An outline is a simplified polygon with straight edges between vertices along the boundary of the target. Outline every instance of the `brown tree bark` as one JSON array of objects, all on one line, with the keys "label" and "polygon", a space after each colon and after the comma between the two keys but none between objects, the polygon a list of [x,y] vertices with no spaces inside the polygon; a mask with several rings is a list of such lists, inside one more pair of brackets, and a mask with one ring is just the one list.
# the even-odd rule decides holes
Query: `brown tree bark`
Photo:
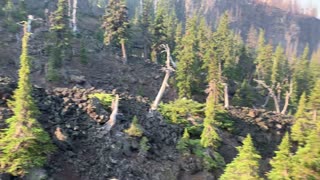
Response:
[{"label": "brown tree bark", "polygon": [[127,62],[127,57],[125,45],[125,40],[122,39],[120,43],[121,43],[121,46],[123,58],[123,63],[126,64]]}]

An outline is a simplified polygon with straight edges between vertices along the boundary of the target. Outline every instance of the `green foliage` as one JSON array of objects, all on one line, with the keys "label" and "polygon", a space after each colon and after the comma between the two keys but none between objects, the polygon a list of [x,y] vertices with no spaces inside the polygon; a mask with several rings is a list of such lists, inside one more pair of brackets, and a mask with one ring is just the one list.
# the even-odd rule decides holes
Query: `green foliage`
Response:
[{"label": "green foliage", "polygon": [[31,97],[32,87],[30,80],[30,59],[28,55],[28,41],[30,34],[25,32],[22,42],[22,52],[20,58],[20,63],[18,87],[14,93],[14,100],[11,105],[13,109],[13,116],[5,121],[9,127],[0,132],[0,173],[9,173],[16,176],[22,176],[27,173],[28,170],[34,167],[40,167],[44,165],[48,155],[55,149],[51,142],[49,135],[42,128],[40,123],[36,119],[39,112],[32,96]]},{"label": "green foliage", "polygon": [[176,149],[177,148],[180,152],[184,153],[188,152],[189,148],[188,150],[188,143],[190,140],[190,136],[188,132],[188,130],[186,127],[184,130],[184,133],[181,139],[178,141]]},{"label": "green foliage", "polygon": [[[319,78],[316,82],[314,87],[311,93],[309,102],[310,110],[311,108],[314,113],[317,113],[317,111],[320,111],[320,80]],[[314,120],[316,120],[315,118]]]},{"label": "green foliage", "polygon": [[236,75],[235,72],[236,64],[236,57],[235,59],[236,53],[236,49],[235,44],[236,40],[234,39],[232,31],[229,28],[229,17],[228,12],[225,12],[220,18],[219,24],[216,31],[213,36],[215,44],[215,50],[217,54],[217,56],[222,67],[222,71],[220,75],[222,75],[228,78],[229,79],[234,79]]},{"label": "green foliage", "polygon": [[259,176],[259,161],[261,157],[257,152],[253,144],[252,139],[250,135],[248,135],[243,142],[243,146],[237,148],[239,152],[239,153],[235,159],[229,164],[227,166],[225,170],[223,175],[219,178],[222,180],[256,180],[261,179]]},{"label": "green foliage", "polygon": [[104,36],[104,43],[107,45],[115,45],[121,43],[121,41],[126,41],[128,38],[128,32],[129,24],[128,11],[125,2],[122,0],[110,0],[108,5],[106,9],[106,13],[104,17],[103,18],[103,22],[102,27],[105,31]]},{"label": "green foliage", "polygon": [[235,95],[232,100],[233,104],[238,105],[236,106],[252,107],[256,99],[257,94],[255,92],[253,88],[248,84],[247,80],[244,80],[241,85],[241,87],[237,90]]},{"label": "green foliage", "polygon": [[96,98],[100,100],[101,104],[105,106],[106,108],[111,107],[113,99],[114,99],[114,96],[112,94],[102,93],[93,93],[95,94],[91,94],[87,97],[92,98]]},{"label": "green foliage", "polygon": [[144,56],[145,58],[149,58],[150,55],[149,52],[151,48],[153,38],[151,37],[153,36],[152,31],[152,24],[154,16],[154,12],[153,9],[154,9],[153,5],[153,1],[149,0],[145,0],[147,1],[143,1],[143,8],[142,13],[139,18],[140,19],[139,24],[140,25],[143,37],[144,50],[145,52]]},{"label": "green foliage", "polygon": [[177,145],[177,149],[186,156],[191,155],[191,154],[195,155],[202,160],[204,167],[208,170],[212,170],[218,168],[222,168],[225,164],[224,159],[218,152],[209,150],[201,146],[200,141],[199,139],[189,139],[189,138],[186,134],[186,128],[183,136],[179,141]]},{"label": "green foliage", "polygon": [[179,99],[175,101],[165,104],[161,103],[159,107],[160,107],[159,110],[160,112],[169,122],[179,124],[188,124],[188,118],[194,118],[202,114],[203,110],[203,105],[195,101],[182,98],[184,99]]},{"label": "green foliage", "polygon": [[215,112],[216,110],[214,93],[209,93],[209,95],[207,99],[206,106],[204,123],[204,128],[202,133],[201,136],[201,140],[200,142],[203,147],[208,148],[206,147],[211,147],[215,149],[217,149],[220,140],[221,140],[217,132],[216,126],[217,128],[217,123],[215,119]]},{"label": "green foliage", "polygon": [[139,153],[141,155],[146,155],[148,151],[150,148],[149,144],[148,146],[148,141],[147,137],[143,136],[145,137],[142,137],[142,138],[139,145],[140,148],[138,149],[140,150]]},{"label": "green foliage", "polygon": [[275,53],[273,57],[273,62],[271,78],[271,82],[274,84],[278,82],[279,82],[283,81],[285,75],[287,75],[284,68],[283,69],[283,64],[287,61],[284,53],[284,49],[280,46],[282,45],[278,45],[276,49]]},{"label": "green foliage", "polygon": [[129,136],[140,137],[143,135],[143,130],[141,126],[138,122],[138,120],[136,116],[135,115],[129,129],[125,130],[125,134],[126,132]]},{"label": "green foliage", "polygon": [[49,46],[48,44],[49,54],[48,67],[46,77],[48,81],[58,81],[61,76],[58,69],[62,67],[63,61],[67,56],[67,53],[69,49],[70,51],[69,45],[70,47],[70,30],[68,27],[69,18],[68,15],[68,5],[67,0],[59,0],[57,4],[57,10],[53,13],[52,24],[51,29],[50,27]]},{"label": "green foliage", "polygon": [[313,180],[320,179],[320,127],[318,122],[317,128],[312,131],[308,137],[306,145],[303,147],[299,147],[298,151],[296,153],[293,157],[293,171],[291,179],[302,179]]},{"label": "green foliage", "polygon": [[282,141],[278,148],[278,151],[274,152],[276,153],[276,155],[270,162],[272,169],[267,175],[269,180],[289,180],[291,179],[290,176],[292,172],[292,155],[290,149],[291,147],[290,142],[289,135],[290,134],[286,133],[282,140]]},{"label": "green foliage", "polygon": [[272,68],[273,65],[272,60],[273,49],[272,45],[268,44],[266,46],[265,41],[265,32],[262,30],[260,30],[258,48],[257,53],[257,57],[255,62],[256,64],[257,69],[256,71],[257,77],[259,80],[263,80],[268,84],[270,84],[271,80]]},{"label": "green foliage", "polygon": [[297,119],[296,120],[294,124],[291,129],[292,135],[291,133],[292,139],[292,140],[297,142],[301,145],[305,144],[308,136],[311,132],[312,129],[314,129],[314,125],[310,120],[308,117],[301,117]]},{"label": "green foliage", "polygon": [[306,98],[306,94],[304,91],[302,95],[300,98],[299,102],[298,109],[295,115],[295,118],[300,118],[305,117],[306,107],[307,100]]},{"label": "green foliage", "polygon": [[302,55],[295,64],[294,68],[293,77],[295,81],[295,87],[294,85],[295,95],[297,97],[301,97],[302,93],[305,92],[307,96],[308,95],[310,94],[310,75],[308,54],[309,54],[309,48],[310,47],[306,46]]},{"label": "green foliage", "polygon": [[177,82],[177,86],[179,94],[179,98],[191,98],[193,85],[194,85],[196,76],[195,62],[197,61],[197,53],[196,55],[197,49],[197,38],[196,34],[197,30],[197,19],[195,18],[191,18],[193,19],[188,19],[187,23],[186,32],[184,36],[182,37],[181,42],[179,46],[178,45],[179,49],[177,52],[177,59],[179,60],[177,66],[176,78]]}]

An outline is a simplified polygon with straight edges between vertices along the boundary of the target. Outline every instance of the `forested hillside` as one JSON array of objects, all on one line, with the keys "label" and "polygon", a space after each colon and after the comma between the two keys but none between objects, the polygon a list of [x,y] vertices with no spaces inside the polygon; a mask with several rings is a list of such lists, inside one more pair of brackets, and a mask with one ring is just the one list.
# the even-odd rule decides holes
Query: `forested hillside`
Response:
[{"label": "forested hillside", "polygon": [[199,1],[185,0],[59,0],[55,1],[21,0],[5,0],[0,2],[0,99],[0,180],[15,179],[39,180],[43,179],[76,180],[107,179],[153,179],[158,180],[235,179],[319,179],[320,135],[320,53],[319,44],[320,20],[282,7],[275,7],[273,3],[264,3],[248,0],[203,0]]}]

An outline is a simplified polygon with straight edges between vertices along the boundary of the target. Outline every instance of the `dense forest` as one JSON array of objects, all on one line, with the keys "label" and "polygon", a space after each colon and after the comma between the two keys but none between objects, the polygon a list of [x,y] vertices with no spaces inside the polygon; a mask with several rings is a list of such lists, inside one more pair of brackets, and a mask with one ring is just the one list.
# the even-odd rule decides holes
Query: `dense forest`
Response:
[{"label": "dense forest", "polygon": [[[65,103],[77,102],[74,108],[85,109],[86,115],[78,115],[80,110],[69,112],[64,108],[59,109],[65,114],[58,116],[63,119],[72,119],[73,115],[78,114],[74,121],[89,116],[97,122],[89,127],[97,127],[94,131],[105,132],[98,139],[104,136],[112,145],[103,151],[112,152],[117,143],[112,144],[112,138],[119,138],[125,142],[130,141],[128,151],[137,153],[126,158],[139,158],[136,163],[147,163],[163,153],[169,160],[158,160],[165,164],[172,159],[170,163],[179,164],[180,169],[193,161],[200,161],[200,167],[189,174],[195,174],[202,172],[208,173],[207,179],[220,179],[224,180],[241,179],[245,180],[254,179],[320,179],[320,48],[306,42],[303,51],[299,50],[301,44],[294,49],[288,48],[288,44],[277,44],[266,36],[266,30],[251,25],[245,35],[233,28],[234,11],[225,11],[213,22],[202,13],[206,8],[200,0],[198,4],[189,2],[189,10],[180,1],[158,0],[143,0],[133,3],[129,0],[89,1],[85,2],[105,12],[98,15],[89,15],[81,11],[78,0],[58,0],[51,12],[49,7],[44,15],[33,14],[26,1],[5,0],[0,2],[0,22],[3,27],[2,33],[15,34],[17,43],[13,43],[8,47],[19,45],[20,58],[17,82],[13,92],[7,93],[7,88],[0,89],[1,107],[11,112],[8,118],[1,115],[4,111],[0,108],[0,129],[0,174],[0,180],[10,173],[10,178],[45,179],[50,177],[34,176],[34,168],[43,167],[51,169],[52,157],[58,157],[60,152],[72,153],[77,152],[74,144],[68,142],[69,137],[64,135],[62,125],[56,117],[50,120],[49,116],[56,116],[49,109]],[[117,78],[120,87],[128,86],[129,94],[131,86],[126,85],[125,73],[132,71],[139,63],[143,63],[137,78],[155,79],[155,84],[142,83],[138,88],[139,81],[135,80],[133,84],[138,90],[132,96],[147,96],[151,99],[132,102],[129,95],[124,95],[116,90],[88,93],[85,86],[81,96],[74,92],[71,99],[65,99],[67,90],[60,93],[61,104],[49,91],[69,81],[66,71],[75,64],[87,69],[93,68],[94,54],[105,53],[116,62],[107,59],[98,59],[113,69],[119,67],[119,71],[110,72],[111,78]],[[259,116],[255,114],[270,112],[274,114],[265,121],[278,118],[281,125],[277,134],[270,133],[268,143],[273,142],[276,147],[270,152],[270,147],[265,147],[255,141],[258,135],[253,130],[234,138],[244,110],[248,110],[253,119]],[[163,173],[157,178],[144,172],[121,177],[118,172],[98,163],[105,161],[100,160],[92,163],[102,171],[111,172],[97,178],[106,179],[113,177],[121,179],[189,179]],[[38,49],[34,47],[42,47],[37,58],[45,60],[39,75],[44,77],[45,90],[41,93],[34,76],[36,63],[33,56]],[[222,149],[228,140],[235,141],[236,154],[228,159]],[[92,26],[94,33],[82,30],[84,23],[93,19],[97,22],[99,26]],[[90,105],[84,105],[87,101],[101,107],[98,113],[88,110]],[[84,84],[84,76],[72,76],[71,80],[79,84]],[[157,77],[152,77],[150,72],[152,67],[158,68]],[[0,66],[8,64],[0,53]],[[161,145],[162,141],[170,150],[169,155]],[[157,143],[156,136],[166,137]],[[143,92],[149,90],[148,85],[157,91]],[[60,145],[54,138],[67,143]],[[110,159],[111,164],[117,164],[117,160]],[[51,101],[40,101],[47,96]],[[90,179],[90,175],[85,177],[73,179]],[[105,157],[101,151],[97,156]],[[157,154],[157,148],[164,150]],[[161,129],[170,133],[162,134]],[[4,40],[0,48],[5,48]],[[43,109],[41,103],[49,107]],[[141,105],[145,110],[138,110]],[[287,117],[291,122],[284,122]],[[123,144],[120,149],[126,149]],[[79,131],[85,136],[86,132]],[[146,122],[147,120],[160,122]],[[171,141],[176,135],[177,139]],[[238,110],[242,112],[232,113]],[[91,50],[94,45],[95,51]]]}]

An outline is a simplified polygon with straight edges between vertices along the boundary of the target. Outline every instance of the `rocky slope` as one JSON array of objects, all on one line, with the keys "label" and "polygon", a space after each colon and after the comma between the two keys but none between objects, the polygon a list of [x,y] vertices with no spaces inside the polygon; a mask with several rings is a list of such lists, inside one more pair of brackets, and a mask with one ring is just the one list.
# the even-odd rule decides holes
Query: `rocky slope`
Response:
[{"label": "rocky slope", "polygon": [[[168,124],[158,112],[149,113],[149,105],[146,98],[136,97],[126,93],[120,93],[121,98],[117,123],[110,132],[105,129],[110,110],[103,107],[98,100],[88,98],[89,94],[105,91],[92,88],[87,89],[77,88],[55,88],[49,91],[39,87],[34,87],[34,96],[42,114],[39,119],[43,126],[50,134],[54,143],[58,149],[50,158],[45,168],[34,170],[26,179],[31,179],[35,176],[44,175],[53,180],[89,180],[93,179],[100,180],[115,178],[123,180],[149,179],[164,180],[181,179],[185,180],[208,179],[216,179],[222,171],[210,172],[205,171],[200,159],[194,156],[185,157],[176,150],[176,144],[184,130],[179,125]],[[261,169],[262,174],[269,169],[267,162],[273,156],[273,152],[280,141],[283,133],[292,124],[292,119],[287,116],[283,116],[261,110],[255,110],[247,108],[233,107],[228,111],[235,124],[232,132],[223,129],[219,132],[223,141],[219,151],[228,164],[236,156],[237,152],[235,147],[241,145],[241,142],[248,133],[252,134],[255,144],[263,158]],[[0,108],[0,128],[5,127],[4,120],[11,115],[11,111],[5,106],[16,84],[8,78],[0,78],[0,97],[1,101]],[[140,138],[132,138],[122,131],[128,128],[134,115],[137,116],[144,130],[144,136],[148,138],[150,149],[146,154],[139,153]]]}]

